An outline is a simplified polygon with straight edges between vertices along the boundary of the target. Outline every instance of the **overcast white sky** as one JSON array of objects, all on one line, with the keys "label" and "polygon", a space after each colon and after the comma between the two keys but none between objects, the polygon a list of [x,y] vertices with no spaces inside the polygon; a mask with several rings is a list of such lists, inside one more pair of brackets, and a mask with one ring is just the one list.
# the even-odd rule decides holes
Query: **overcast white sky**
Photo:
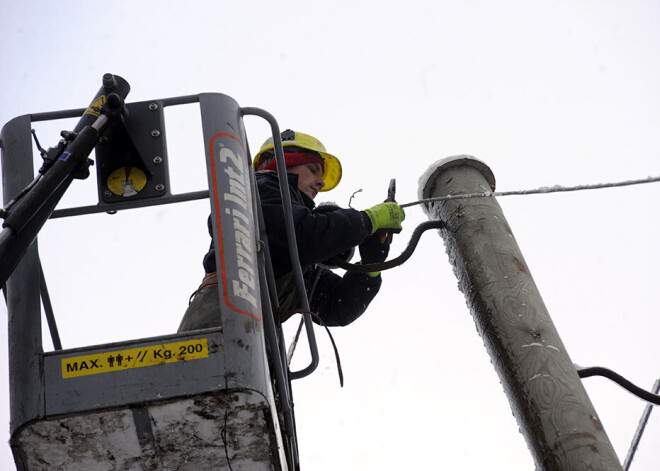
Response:
[{"label": "overcast white sky", "polygon": [[[343,163],[344,179],[336,190],[319,197],[346,206],[352,193],[362,188],[352,205],[362,209],[383,200],[390,177],[397,179],[399,203],[416,201],[418,178],[436,159],[457,154],[471,154],[490,165],[500,190],[619,181],[660,175],[660,4],[653,1],[342,1],[150,1],[0,1],[0,126],[19,114],[86,107],[106,71],[125,77],[133,87],[128,102],[214,91],[234,97],[240,105],[265,108],[282,126],[317,135]],[[460,291],[438,234],[426,233],[413,257],[403,266],[384,274],[382,291],[364,316],[351,326],[333,331],[343,363],[346,387],[339,387],[329,340],[317,329],[322,351],[319,371],[293,384],[303,470],[411,469],[492,470],[533,469],[533,461]],[[659,183],[620,189],[499,199],[500,203],[571,358],[578,364],[608,366],[648,390],[660,373],[657,349],[658,213]],[[38,243],[65,348],[173,333],[203,274],[201,260],[209,241],[206,229],[207,202],[47,222]],[[167,111],[173,193],[203,189],[206,181],[198,111],[189,106]],[[645,404],[606,379],[590,378],[584,384],[622,462]],[[660,413],[654,411],[631,470],[657,470],[660,466]],[[75,182],[61,207],[95,203],[94,177]],[[0,437],[8,441],[7,361],[0,362]],[[411,207],[391,254],[402,252],[414,227],[426,219],[419,207]],[[267,136],[267,128],[257,117],[246,119],[250,147],[255,150]],[[74,127],[71,121],[36,127],[43,146],[56,144],[59,130]],[[0,445],[0,469],[14,469],[9,447]],[[6,346],[6,307],[0,305],[2,342]],[[43,348],[53,349],[46,334]],[[303,349],[296,364],[305,364]]]}]

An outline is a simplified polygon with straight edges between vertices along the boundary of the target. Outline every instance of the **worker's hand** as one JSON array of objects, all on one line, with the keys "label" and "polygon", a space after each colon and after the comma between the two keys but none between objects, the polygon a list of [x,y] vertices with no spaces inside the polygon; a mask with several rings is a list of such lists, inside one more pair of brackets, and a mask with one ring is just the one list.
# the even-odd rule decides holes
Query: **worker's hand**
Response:
[{"label": "worker's hand", "polygon": [[380,234],[373,234],[367,238],[363,243],[359,245],[359,250],[361,258],[361,263],[364,264],[380,263],[385,261],[389,253],[390,244],[386,237],[384,237]]},{"label": "worker's hand", "polygon": [[397,203],[393,202],[384,202],[365,210],[372,223],[372,234],[379,229],[394,229],[400,231],[402,228],[401,223],[405,218],[405,212]]}]

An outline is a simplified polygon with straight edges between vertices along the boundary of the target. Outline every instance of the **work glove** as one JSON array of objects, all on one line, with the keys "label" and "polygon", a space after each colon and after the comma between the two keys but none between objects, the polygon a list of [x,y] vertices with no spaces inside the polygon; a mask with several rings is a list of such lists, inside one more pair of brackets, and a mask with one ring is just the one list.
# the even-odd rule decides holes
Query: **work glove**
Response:
[{"label": "work glove", "polygon": [[388,240],[380,234],[372,234],[361,244],[359,246],[359,250],[362,264],[382,263],[386,260],[390,249],[390,244]]},{"label": "work glove", "polygon": [[405,218],[405,212],[396,202],[384,202],[376,205],[370,208],[365,210],[372,223],[372,234],[379,229],[390,229],[398,233],[402,228],[401,223]]}]

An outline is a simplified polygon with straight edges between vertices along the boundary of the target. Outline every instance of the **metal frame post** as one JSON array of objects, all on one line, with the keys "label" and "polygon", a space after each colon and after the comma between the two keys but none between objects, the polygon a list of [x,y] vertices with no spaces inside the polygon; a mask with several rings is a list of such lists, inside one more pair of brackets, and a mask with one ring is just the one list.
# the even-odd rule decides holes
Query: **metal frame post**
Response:
[{"label": "metal frame post", "polygon": [[[42,343],[40,293],[40,271],[36,238],[7,281],[7,293],[10,393],[10,433],[12,434],[20,425],[44,415],[44,403],[42,367]],[[14,119],[4,126],[0,135],[2,147],[3,187],[3,202],[9,201],[33,180],[34,175],[32,145],[30,137],[31,121],[29,114]]]},{"label": "metal frame post", "polygon": [[[218,279],[222,325],[226,339],[243,339],[231,345],[225,345],[225,349],[234,353],[227,356],[227,388],[248,387],[261,391],[266,389],[262,314],[258,276],[255,223],[246,152],[246,138],[239,106],[231,97],[217,93],[202,93],[199,97],[206,154],[211,202],[211,213]],[[245,332],[253,334],[246,337]],[[261,384],[252,384],[255,380]]]}]

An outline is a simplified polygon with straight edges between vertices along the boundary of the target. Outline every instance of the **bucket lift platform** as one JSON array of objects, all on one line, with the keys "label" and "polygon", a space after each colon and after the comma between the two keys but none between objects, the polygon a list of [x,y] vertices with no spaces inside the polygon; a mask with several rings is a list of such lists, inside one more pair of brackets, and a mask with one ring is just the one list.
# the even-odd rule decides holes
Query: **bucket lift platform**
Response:
[{"label": "bucket lift platform", "polygon": [[155,469],[174,470],[233,469],[279,469],[273,465],[281,460],[278,454],[282,444],[277,442],[279,427],[271,392],[261,393],[254,388],[228,388],[222,329],[211,329],[188,335],[176,335],[47,353],[43,355],[45,420],[38,420],[20,428],[12,439],[25,470],[111,470]]},{"label": "bucket lift platform", "polygon": [[[243,114],[257,115],[269,120],[276,145],[276,156],[284,169],[279,129],[273,117],[258,108],[242,108],[229,96],[212,93],[126,104],[119,118],[103,129],[105,104],[127,95],[129,86],[121,77],[105,74],[103,86],[88,108],[19,116],[5,125],[1,131],[4,203],[18,199],[8,210],[0,239],[0,274],[6,290],[9,324],[11,445],[18,471],[57,470],[274,470],[299,469],[290,381],[310,374],[319,362],[310,315],[304,315],[312,362],[307,368],[297,372],[288,371],[282,329],[274,323],[273,310],[277,310],[277,296],[243,124]],[[67,350],[62,349],[39,260],[36,234],[49,217],[66,217],[201,199],[209,199],[220,281],[218,285],[222,323],[221,327]],[[99,204],[92,206],[53,210],[73,177],[65,179],[65,185],[55,185],[33,216],[16,217],[33,199],[50,173],[35,184],[33,178],[31,122],[83,116],[74,132],[82,136],[92,127],[102,129],[91,147],[96,147]],[[209,189],[180,195],[170,195],[163,108],[170,106],[199,102],[206,154]],[[41,334],[42,300],[55,351],[43,352]],[[76,140],[61,148],[50,171],[74,155]]]}]

